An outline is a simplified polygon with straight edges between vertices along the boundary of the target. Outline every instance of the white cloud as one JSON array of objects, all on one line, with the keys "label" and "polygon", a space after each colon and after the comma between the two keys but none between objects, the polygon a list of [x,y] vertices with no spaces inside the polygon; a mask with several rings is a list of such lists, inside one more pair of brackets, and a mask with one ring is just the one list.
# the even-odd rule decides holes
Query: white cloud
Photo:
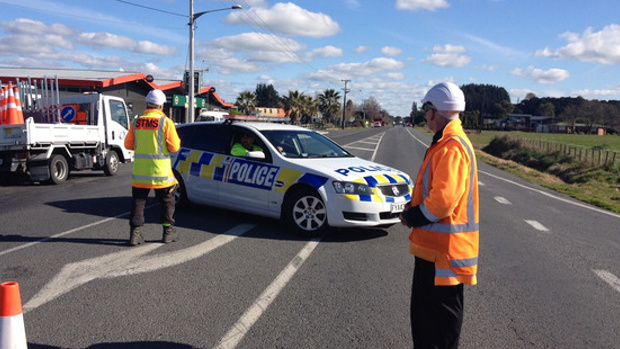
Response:
[{"label": "white cloud", "polygon": [[342,49],[334,47],[334,46],[329,45],[324,47],[315,49],[310,52],[309,55],[310,58],[319,57],[323,58],[338,57],[343,57],[344,53]]},{"label": "white cloud", "polygon": [[327,15],[320,13],[311,12],[302,8],[295,4],[290,3],[277,3],[271,8],[252,8],[246,11],[240,12],[234,12],[228,15],[226,20],[229,24],[244,25],[248,23],[260,23],[260,26],[266,26],[275,32],[282,35],[320,38],[337,34],[341,29],[337,22]]},{"label": "white cloud", "polygon": [[212,45],[218,48],[224,48],[234,52],[256,52],[271,51],[275,52],[290,51],[297,52],[303,50],[305,46],[292,39],[284,38],[273,35],[253,32],[254,33],[243,33],[238,35],[223,37],[216,39],[212,42]]},{"label": "white cloud", "polygon": [[101,32],[99,33],[83,33],[78,36],[78,41],[83,44],[95,47],[103,47],[124,49],[128,50],[132,50],[136,45],[136,41],[132,38],[106,33]]},{"label": "white cloud", "polygon": [[561,69],[550,69],[546,71],[530,66],[526,69],[516,68],[510,73],[517,76],[528,78],[542,84],[551,84],[559,82],[564,80],[570,77],[568,71]]},{"label": "white cloud", "polygon": [[43,33],[48,34],[53,34],[65,36],[79,33],[80,32],[62,24],[57,24],[47,25],[42,22],[29,19],[20,18],[10,22],[6,21],[0,22],[0,26],[8,33],[17,34],[32,34],[39,35]]},{"label": "white cloud", "polygon": [[595,90],[585,89],[581,90],[571,91],[571,96],[581,96],[585,98],[592,99],[603,99],[607,97],[614,97],[620,94],[620,87],[613,89],[607,89]]},{"label": "white cloud", "polygon": [[433,54],[422,60],[423,63],[426,63],[444,67],[454,67],[459,68],[465,66],[471,62],[471,57],[460,54],[466,51],[463,46],[458,46],[447,44],[443,46],[434,46],[433,50]]},{"label": "white cloud", "polygon": [[400,55],[402,53],[402,49],[396,47],[386,46],[381,49],[381,53],[387,56],[391,56],[391,57]]},{"label": "white cloud", "polygon": [[554,51],[546,47],[535,52],[536,56],[548,57],[556,59],[576,59],[589,62],[594,62],[607,65],[620,63],[620,25],[613,24],[605,27],[600,32],[594,32],[592,28],[587,28],[582,35],[575,33],[567,32],[559,36],[564,39],[569,43],[567,45]]},{"label": "white cloud", "polygon": [[434,11],[438,9],[450,7],[449,3],[445,0],[397,0],[395,7],[400,10],[410,10],[414,11],[419,10],[425,10]]},{"label": "white cloud", "polygon": [[327,81],[338,82],[342,79],[348,79],[365,77],[384,72],[391,72],[404,68],[404,63],[403,63],[392,58],[386,58],[380,57],[361,63],[342,63],[330,66],[327,69],[318,71],[308,75],[309,79],[317,81]]},{"label": "white cloud", "polygon": [[356,54],[360,54],[370,49],[370,47],[366,46],[358,46],[354,51]]},{"label": "white cloud", "polygon": [[161,55],[169,55],[171,56],[176,54],[176,47],[166,45],[162,45],[158,44],[148,41],[140,41],[135,48],[134,51],[140,53],[152,54]]}]

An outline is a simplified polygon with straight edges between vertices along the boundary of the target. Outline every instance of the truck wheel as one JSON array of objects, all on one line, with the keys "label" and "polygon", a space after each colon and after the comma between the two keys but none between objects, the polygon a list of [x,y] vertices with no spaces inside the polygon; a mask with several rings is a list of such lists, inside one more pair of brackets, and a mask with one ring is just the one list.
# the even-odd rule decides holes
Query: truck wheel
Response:
[{"label": "truck wheel", "polygon": [[119,171],[120,166],[120,162],[118,154],[114,151],[110,150],[106,156],[105,165],[103,166],[103,170],[106,176],[115,176]]},{"label": "truck wheel", "polygon": [[328,227],[327,216],[327,210],[322,200],[316,191],[308,188],[302,188],[296,191],[286,198],[282,210],[282,220],[286,228],[294,232],[295,234],[307,237],[317,237],[323,235],[326,231]]},{"label": "truck wheel", "polygon": [[54,154],[49,162],[50,178],[46,183],[55,184],[59,184],[63,182],[68,178],[69,174],[69,167],[67,161],[64,156],[58,154]]}]

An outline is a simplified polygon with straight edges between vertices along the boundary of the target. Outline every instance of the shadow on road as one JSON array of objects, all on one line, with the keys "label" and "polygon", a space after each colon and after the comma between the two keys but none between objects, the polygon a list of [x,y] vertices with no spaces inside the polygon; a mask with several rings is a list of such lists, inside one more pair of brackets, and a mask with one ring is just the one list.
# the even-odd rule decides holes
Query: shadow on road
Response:
[{"label": "shadow on road", "polygon": [[[131,349],[138,348],[161,349],[191,349],[196,348],[189,345],[177,343],[159,341],[155,342],[151,341],[146,341],[142,342],[113,343],[105,343],[95,344],[83,349]],[[63,347],[51,346],[47,345],[32,343],[28,343],[28,349],[67,349],[69,348]]]}]

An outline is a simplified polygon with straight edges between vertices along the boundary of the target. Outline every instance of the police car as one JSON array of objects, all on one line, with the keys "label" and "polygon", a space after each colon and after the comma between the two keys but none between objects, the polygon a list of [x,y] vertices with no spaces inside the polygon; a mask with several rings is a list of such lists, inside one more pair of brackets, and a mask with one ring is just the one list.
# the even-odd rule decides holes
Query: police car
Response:
[{"label": "police car", "polygon": [[[259,122],[241,122],[228,120],[224,123],[200,122],[176,126],[181,140],[181,149],[172,156],[173,171],[179,183],[175,196],[179,207],[192,203],[207,205],[279,219],[290,232],[306,236],[319,236],[329,227],[365,227],[388,226],[399,222],[398,216],[411,197],[412,182],[408,175],[396,169],[356,157],[323,135],[302,127],[277,123]],[[234,144],[240,142],[243,134],[253,136],[258,150],[250,151],[244,156],[232,156],[231,151]]]}]

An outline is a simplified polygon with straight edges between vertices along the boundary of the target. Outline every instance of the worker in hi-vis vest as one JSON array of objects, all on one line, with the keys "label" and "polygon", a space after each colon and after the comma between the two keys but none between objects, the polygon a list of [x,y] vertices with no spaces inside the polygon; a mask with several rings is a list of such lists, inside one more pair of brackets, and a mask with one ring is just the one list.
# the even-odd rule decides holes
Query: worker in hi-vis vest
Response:
[{"label": "worker in hi-vis vest", "polygon": [[411,324],[414,348],[457,348],[463,320],[463,284],[475,285],[478,262],[479,240],[479,211],[477,166],[474,149],[463,129],[459,115],[465,108],[465,98],[460,88],[452,83],[440,83],[429,90],[422,101],[428,126],[435,134],[418,173],[410,202],[400,216],[401,223],[412,228],[410,235],[410,253],[415,256],[411,302]]},{"label": "worker in hi-vis vest", "polygon": [[130,217],[130,235],[129,244],[134,246],[144,242],[140,229],[144,223],[144,212],[146,200],[152,188],[160,205],[160,219],[163,226],[163,233],[162,242],[167,243],[177,241],[178,235],[173,226],[175,222],[174,217],[175,207],[174,190],[177,183],[172,170],[170,154],[178,151],[180,147],[180,140],[173,121],[168,118],[163,112],[163,106],[166,101],[166,95],[160,90],[151,90],[146,97],[146,109],[143,114],[132,121],[129,132],[124,142],[125,148],[134,150],[134,160],[132,170],[132,203]]}]

